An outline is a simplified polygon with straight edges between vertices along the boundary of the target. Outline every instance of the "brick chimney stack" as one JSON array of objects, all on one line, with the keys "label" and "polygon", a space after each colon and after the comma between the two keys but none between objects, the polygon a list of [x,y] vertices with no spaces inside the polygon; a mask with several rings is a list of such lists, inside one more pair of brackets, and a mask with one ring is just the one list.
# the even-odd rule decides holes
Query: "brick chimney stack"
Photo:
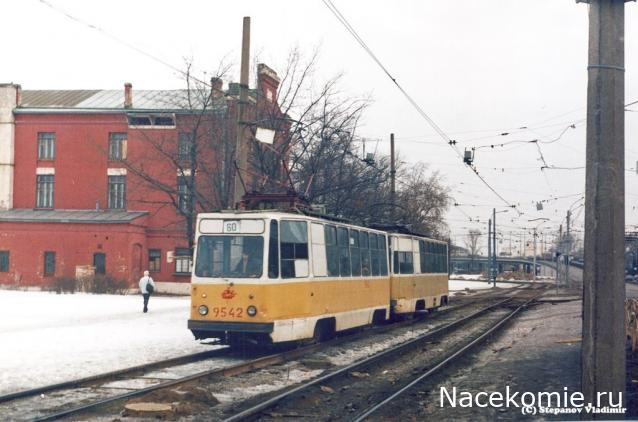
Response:
[{"label": "brick chimney stack", "polygon": [[16,107],[20,107],[22,102],[22,90],[21,85],[17,84],[15,85],[16,89]]},{"label": "brick chimney stack", "polygon": [[275,71],[270,68],[266,65],[261,62],[258,66],[258,88],[262,93],[268,102],[276,102],[277,91],[280,83],[280,79]]},{"label": "brick chimney stack", "polygon": [[133,106],[133,101],[132,84],[130,83],[125,83],[124,88],[125,88],[124,95],[124,108],[132,108]]},{"label": "brick chimney stack", "polygon": [[211,92],[212,98],[217,98],[221,97],[225,94],[224,93],[222,89],[223,85],[223,80],[220,78],[216,77],[212,77],[210,83],[211,81]]}]

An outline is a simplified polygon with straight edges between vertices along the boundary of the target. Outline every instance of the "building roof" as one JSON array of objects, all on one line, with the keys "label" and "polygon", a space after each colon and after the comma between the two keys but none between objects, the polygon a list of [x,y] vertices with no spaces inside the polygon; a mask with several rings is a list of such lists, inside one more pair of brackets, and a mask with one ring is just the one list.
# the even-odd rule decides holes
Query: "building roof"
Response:
[{"label": "building roof", "polygon": [[149,213],[145,211],[93,210],[44,210],[22,209],[11,209],[13,210],[0,211],[0,222],[27,222],[93,224],[126,224]]},{"label": "building roof", "polygon": [[[69,109],[100,110],[111,109],[120,111],[125,110],[129,111],[142,110],[155,110],[172,111],[200,109],[204,103],[201,92],[192,90],[189,102],[188,90],[133,90],[133,108],[124,108],[124,90],[22,90],[21,104],[18,109]],[[226,99],[222,96],[213,100],[213,110],[226,107]]]}]

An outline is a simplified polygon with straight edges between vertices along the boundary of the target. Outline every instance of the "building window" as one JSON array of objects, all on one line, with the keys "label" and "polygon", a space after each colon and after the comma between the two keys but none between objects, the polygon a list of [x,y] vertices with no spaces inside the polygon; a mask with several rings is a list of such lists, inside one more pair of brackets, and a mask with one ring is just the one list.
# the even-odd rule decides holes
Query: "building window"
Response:
[{"label": "building window", "polygon": [[178,154],[178,160],[189,160],[192,152],[194,148],[194,137],[192,133],[186,132],[179,133]]},{"label": "building window", "polygon": [[55,157],[55,133],[49,132],[38,132],[38,160],[53,160]]},{"label": "building window", "polygon": [[9,251],[0,251],[0,272],[8,272],[9,270]]},{"label": "building window", "polygon": [[149,257],[148,270],[154,272],[159,272],[161,269],[161,250],[159,249],[149,249]]},{"label": "building window", "polygon": [[190,190],[188,184],[188,176],[179,176],[177,179],[177,189],[178,209],[185,214],[189,213],[189,204],[191,200],[191,195]]},{"label": "building window", "polygon": [[158,127],[162,127],[175,128],[175,116],[172,114],[128,114],[128,120],[129,126],[137,126]]},{"label": "building window", "polygon": [[54,252],[46,251],[48,252],[44,252],[44,275],[47,276],[51,276],[55,274],[55,252]]},{"label": "building window", "polygon": [[37,175],[36,203],[36,208],[53,208],[54,182],[54,175]]},{"label": "building window", "polygon": [[109,160],[118,161],[126,159],[127,133],[109,133],[109,151],[108,156]]},{"label": "building window", "polygon": [[108,176],[108,209],[126,209],[126,176]]},{"label": "building window", "polygon": [[190,274],[192,267],[192,257],[189,248],[175,248],[175,273],[184,274]]}]

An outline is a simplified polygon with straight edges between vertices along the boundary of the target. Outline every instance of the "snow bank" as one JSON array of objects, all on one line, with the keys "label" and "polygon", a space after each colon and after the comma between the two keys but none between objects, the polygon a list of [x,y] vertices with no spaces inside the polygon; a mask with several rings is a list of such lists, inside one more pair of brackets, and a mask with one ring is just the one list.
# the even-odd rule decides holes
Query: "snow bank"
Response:
[{"label": "snow bank", "polygon": [[200,351],[210,350],[211,346],[199,344],[187,328],[190,304],[190,297],[151,297],[148,314],[142,313],[142,296],[137,296],[75,294],[60,295],[44,292],[0,291],[0,394],[41,386],[119,369],[152,361]]},{"label": "snow bank", "polygon": [[[476,290],[487,289],[492,288],[492,283],[485,281],[480,281],[449,279],[449,291],[461,291],[466,289]],[[500,288],[509,288],[518,286],[519,284],[515,283],[501,282],[497,280],[496,286]]]}]

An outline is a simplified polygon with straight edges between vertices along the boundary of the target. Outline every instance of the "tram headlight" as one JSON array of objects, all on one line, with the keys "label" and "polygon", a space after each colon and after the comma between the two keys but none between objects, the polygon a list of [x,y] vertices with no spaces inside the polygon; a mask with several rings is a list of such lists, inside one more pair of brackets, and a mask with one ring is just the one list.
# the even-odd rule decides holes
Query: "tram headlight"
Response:
[{"label": "tram headlight", "polygon": [[198,308],[198,313],[203,316],[207,315],[208,313],[208,307],[205,305],[200,305]]},{"label": "tram headlight", "polygon": [[257,313],[257,309],[255,306],[251,305],[247,307],[246,311],[249,316],[254,317]]}]

